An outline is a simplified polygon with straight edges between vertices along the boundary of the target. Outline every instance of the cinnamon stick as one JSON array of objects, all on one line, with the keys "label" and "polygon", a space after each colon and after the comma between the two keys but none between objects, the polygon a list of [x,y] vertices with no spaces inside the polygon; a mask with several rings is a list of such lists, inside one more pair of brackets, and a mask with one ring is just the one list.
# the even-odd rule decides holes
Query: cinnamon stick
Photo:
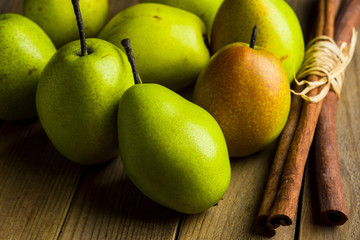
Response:
[{"label": "cinnamon stick", "polygon": [[[291,101],[291,107],[288,119],[286,124],[280,136],[278,145],[274,159],[269,174],[263,197],[258,214],[255,225],[257,231],[262,235],[267,237],[271,237],[275,235],[275,228],[268,228],[266,224],[268,220],[269,215],[276,198],[277,193],[280,185],[280,181],[283,170],[285,163],[298,123],[302,107],[303,100],[298,96],[293,94]],[[325,17],[324,13],[325,5],[325,1],[320,0],[319,5],[318,14],[316,34],[317,36],[322,35],[324,26]],[[299,93],[301,89],[300,85],[294,84],[294,90]]]},{"label": "cinnamon stick", "polygon": [[[315,148],[316,152],[315,157],[315,164],[316,182],[321,216],[324,222],[333,225],[343,225],[348,219],[345,198],[343,192],[339,167],[337,143],[336,140],[336,120],[337,104],[338,98],[334,91],[331,90],[325,98],[318,122],[315,137]],[[346,2],[343,9],[339,13],[336,24],[336,31],[334,39],[339,46],[343,42],[349,44],[352,34],[352,29],[358,27],[360,23],[360,0],[352,0]]]},{"label": "cinnamon stick", "polygon": [[[301,97],[293,94],[291,100],[291,106],[287,122],[280,136],[278,145],[270,171],[260,207],[256,221],[256,230],[262,235],[267,237],[271,237],[275,235],[275,229],[270,229],[266,226],[266,222],[268,218],[272,206],[273,206],[276,196],[277,191],[279,186],[281,175],[290,146],[291,142],[292,141],[299,118],[302,105],[302,101]],[[301,91],[301,86],[294,84],[294,89],[297,93]]]},{"label": "cinnamon stick", "polygon": [[[286,124],[280,136],[278,145],[276,153],[269,174],[263,197],[258,214],[256,221],[256,230],[262,235],[268,237],[274,236],[276,232],[274,228],[268,228],[266,224],[271,210],[274,204],[277,193],[279,188],[281,176],[283,170],[290,146],[294,136],[298,123],[302,106],[303,101],[300,97],[296,95],[292,95],[291,107],[288,119]],[[324,15],[319,13],[317,21],[318,25],[316,31],[316,35],[321,35],[323,31],[324,23]],[[324,13],[325,5],[325,1],[319,1],[319,12]],[[294,89],[296,92],[300,92],[301,88],[299,85],[295,84]]]},{"label": "cinnamon stick", "polygon": [[[323,100],[317,103],[304,102],[296,131],[288,153],[282,174],[280,185],[274,204],[271,210],[266,224],[269,229],[274,229],[282,225],[291,225],[295,216],[306,162],[307,158],[313,138],[317,122],[323,102]],[[336,13],[337,0],[319,0],[318,23],[316,34],[317,36],[324,35],[331,37],[333,37],[334,31],[334,21]],[[309,95],[312,96],[317,95],[321,89],[313,89]],[[320,77],[313,75],[308,78],[309,81],[317,81]]]},{"label": "cinnamon stick", "polygon": [[334,39],[337,43],[339,45],[343,42],[349,43],[351,39],[352,35],[352,31],[351,33],[352,28],[358,29],[360,22],[360,0],[345,0],[343,6],[340,10],[339,14],[338,14],[335,27],[336,27],[335,35]]}]

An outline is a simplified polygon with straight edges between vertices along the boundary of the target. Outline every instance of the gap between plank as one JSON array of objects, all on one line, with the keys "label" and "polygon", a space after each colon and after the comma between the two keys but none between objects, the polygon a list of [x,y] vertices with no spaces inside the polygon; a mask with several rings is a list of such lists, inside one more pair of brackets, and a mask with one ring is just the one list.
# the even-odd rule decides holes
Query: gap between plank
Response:
[{"label": "gap between plank", "polygon": [[174,239],[174,240],[178,240],[179,236],[182,223],[184,215],[185,214],[181,213],[179,218],[177,227],[175,232]]},{"label": "gap between plank", "polygon": [[87,174],[87,171],[84,170],[84,166],[82,166],[80,176],[77,182],[77,185],[74,191],[68,208],[67,209],[64,219],[62,223],[59,231],[56,240],[60,240],[62,233],[68,219],[72,208],[75,201],[75,197],[76,197],[80,187],[81,183],[82,182],[83,182]]},{"label": "gap between plank", "polygon": [[298,207],[296,217],[296,223],[294,236],[294,240],[299,240],[300,230],[301,214],[302,210],[303,196],[305,180],[305,174],[307,169],[308,163],[307,161],[305,168],[304,169],[304,174],[303,176],[301,189],[299,194]]}]

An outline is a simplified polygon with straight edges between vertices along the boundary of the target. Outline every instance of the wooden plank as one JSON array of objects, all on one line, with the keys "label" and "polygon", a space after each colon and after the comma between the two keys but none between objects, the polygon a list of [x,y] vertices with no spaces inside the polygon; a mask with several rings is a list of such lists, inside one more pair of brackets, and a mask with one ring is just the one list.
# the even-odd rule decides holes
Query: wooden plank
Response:
[{"label": "wooden plank", "polygon": [[307,175],[305,189],[303,199],[303,206],[301,216],[300,239],[336,239],[360,239],[360,217],[359,213],[360,205],[360,137],[360,69],[358,68],[360,60],[360,45],[358,42],[356,51],[352,62],[346,72],[346,78],[342,92],[342,96],[338,103],[337,118],[337,139],[339,154],[339,160],[343,187],[346,200],[349,217],[348,222],[341,226],[335,227],[322,225],[319,217],[316,190],[313,185],[314,177],[310,163]]},{"label": "wooden plank", "polygon": [[[156,204],[139,192],[126,176],[119,158],[108,163],[97,166],[83,168],[63,158],[52,146],[36,120],[12,123],[6,122],[0,126],[0,239],[76,239],[254,239],[263,239],[254,233],[253,227],[274,150],[274,145],[259,153],[247,158],[232,160],[232,178],[229,190],[219,205],[201,214],[193,215],[182,215]],[[360,123],[360,92],[359,83],[360,69],[356,69],[360,60],[358,52],[347,74],[347,78],[338,110],[338,133],[339,155],[345,193],[348,204],[350,219],[343,227],[327,227],[316,224],[316,205],[313,201],[311,182],[307,174],[302,204],[299,231],[299,239],[360,239],[360,217],[358,213],[360,206],[360,167],[359,163],[360,155]],[[298,14],[307,40],[312,24],[317,0],[288,1]],[[22,0],[0,0],[0,12],[22,12]],[[120,10],[137,2],[137,0],[118,1],[110,0],[110,18]],[[281,227],[274,239],[296,239],[294,223],[291,227]],[[76,188],[81,174],[80,186]],[[181,227],[178,233],[179,222]]]},{"label": "wooden plank", "polygon": [[126,176],[119,157],[111,162],[100,166],[88,167],[84,175],[75,197],[67,220],[62,232],[60,239],[129,239],[174,239],[179,219],[180,214],[159,205],[147,198],[134,186]]},{"label": "wooden plank", "polygon": [[[28,121],[21,121],[12,123],[8,122],[0,122],[0,239],[57,239],[65,218],[79,179],[81,174],[81,167],[62,157],[54,148],[46,136],[38,121],[33,119]],[[22,0],[4,1],[0,1],[0,12],[5,13],[5,12],[22,13]]]},{"label": "wooden plank", "polygon": [[[181,224],[179,239],[187,239],[192,237],[195,239],[267,239],[255,234],[253,229],[256,217],[259,207],[273,155],[273,151],[271,149],[277,147],[275,143],[265,151],[243,159],[232,159],[232,175],[230,187],[223,200],[215,207],[202,214],[191,216],[185,216]],[[287,1],[294,10],[299,18],[306,39],[311,28],[311,24],[308,18],[309,9],[313,9],[315,0],[292,1]],[[290,227],[282,227],[278,228],[277,233],[272,239],[295,239],[296,218],[295,221]]]},{"label": "wooden plank", "polygon": [[81,172],[80,166],[75,164],[64,158],[56,151],[46,136],[37,119],[31,121],[19,122],[11,123],[6,121],[0,129],[0,239],[56,239],[66,215],[79,179]]},{"label": "wooden plank", "polygon": [[[232,169],[231,183],[229,188],[222,201],[216,206],[203,213],[195,215],[185,215],[182,221],[180,230],[179,239],[268,239],[257,235],[254,231],[254,225],[265,185],[272,158],[276,146],[273,143],[270,147],[259,153],[246,158],[232,159],[231,165]],[[296,222],[292,226],[278,229],[276,236],[271,239],[294,239]]]},{"label": "wooden plank", "polygon": [[6,13],[10,12],[11,13],[15,13],[22,14],[22,4],[23,0],[13,0],[9,1],[4,0],[0,1],[0,13]]},{"label": "wooden plank", "polygon": [[[60,239],[167,239],[174,239],[179,221],[180,214],[159,205],[147,198],[140,192],[135,187],[126,176],[119,157],[112,162],[99,166],[87,167],[76,195],[60,237]],[[113,16],[122,9],[136,3],[138,1],[120,1],[112,0],[110,3],[110,16]]]},{"label": "wooden plank", "polygon": [[120,11],[126,8],[139,2],[139,0],[128,0],[124,1],[114,0],[109,0],[109,19],[110,19],[114,16]]}]

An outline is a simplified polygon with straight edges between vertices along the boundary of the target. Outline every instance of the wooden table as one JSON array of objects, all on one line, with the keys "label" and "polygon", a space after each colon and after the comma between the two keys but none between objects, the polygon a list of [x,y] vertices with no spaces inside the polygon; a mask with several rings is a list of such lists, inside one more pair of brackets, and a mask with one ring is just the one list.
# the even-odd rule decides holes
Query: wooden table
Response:
[{"label": "wooden table", "polygon": [[[155,203],[139,192],[126,176],[119,158],[105,164],[94,166],[81,166],[71,162],[60,155],[54,148],[46,136],[37,119],[16,122],[0,122],[0,239],[170,239],[263,239],[254,230],[254,222],[259,207],[276,143],[261,152],[246,158],[232,159],[232,177],[230,187],[220,204],[198,215],[186,215],[170,210]],[[360,239],[360,97],[360,53],[358,44],[354,58],[346,73],[346,81],[339,103],[337,133],[342,178],[350,219],[345,225],[338,227],[330,227],[319,224],[311,166],[308,165],[300,198],[296,222],[290,227],[281,227],[273,239]],[[296,12],[301,22],[306,40],[314,22],[317,0],[287,0]],[[22,12],[22,0],[0,0],[0,12]],[[111,0],[111,17],[122,9],[137,2],[136,0]]]}]

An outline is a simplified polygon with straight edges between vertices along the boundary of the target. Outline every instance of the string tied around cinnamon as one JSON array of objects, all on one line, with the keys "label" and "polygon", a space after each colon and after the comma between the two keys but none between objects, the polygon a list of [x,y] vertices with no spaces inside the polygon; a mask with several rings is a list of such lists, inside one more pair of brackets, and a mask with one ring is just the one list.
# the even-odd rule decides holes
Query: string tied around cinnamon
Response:
[{"label": "string tied around cinnamon", "polygon": [[[319,36],[310,41],[306,48],[304,61],[295,79],[296,84],[301,85],[307,85],[301,92],[290,91],[296,95],[300,95],[305,100],[311,102],[316,103],[322,100],[332,88],[339,98],[344,80],[345,70],[347,66],[350,62],[355,51],[357,38],[357,32],[354,28],[348,51],[347,49],[347,45],[344,41],[339,47],[333,39],[327,36]],[[324,86],[317,96],[308,96],[308,93],[313,89],[321,87]],[[304,80],[311,75],[315,75],[319,76],[319,81],[310,81]]]}]

